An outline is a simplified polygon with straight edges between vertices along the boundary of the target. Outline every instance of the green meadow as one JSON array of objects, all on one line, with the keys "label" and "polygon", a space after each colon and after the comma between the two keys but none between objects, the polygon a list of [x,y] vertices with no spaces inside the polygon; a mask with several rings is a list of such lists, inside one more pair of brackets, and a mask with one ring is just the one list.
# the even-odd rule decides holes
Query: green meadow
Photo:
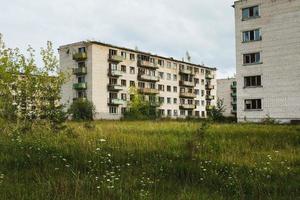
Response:
[{"label": "green meadow", "polygon": [[253,199],[257,200],[278,199],[300,199],[300,126],[284,125],[228,124],[210,124],[206,127],[199,122],[153,121],[117,121],[98,121],[89,123],[71,122],[67,123],[67,129],[59,132],[53,132],[45,126],[34,126],[33,130],[25,133],[14,129],[14,124],[2,124],[0,136],[0,199],[19,200],[63,200],[76,199],[89,200],[98,199],[111,200],[156,199],[160,200],[213,199]]}]

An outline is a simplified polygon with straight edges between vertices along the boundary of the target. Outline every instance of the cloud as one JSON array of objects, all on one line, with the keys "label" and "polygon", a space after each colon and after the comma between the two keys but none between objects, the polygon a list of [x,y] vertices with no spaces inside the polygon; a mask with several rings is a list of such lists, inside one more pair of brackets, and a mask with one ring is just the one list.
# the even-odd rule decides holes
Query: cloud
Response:
[{"label": "cloud", "polygon": [[0,15],[1,27],[1,31],[4,35],[7,44],[12,47],[16,46],[25,49],[27,44],[30,44],[37,49],[45,45],[47,40],[53,41],[56,48],[61,45],[82,40],[91,39],[109,43],[133,48],[137,46],[142,50],[164,55],[180,59],[184,56],[187,50],[192,57],[192,61],[196,63],[204,63],[205,65],[218,68],[219,77],[226,77],[234,74],[235,69],[234,22],[233,9],[230,7],[233,1],[223,0],[212,0],[208,1],[190,0],[186,1],[176,0],[89,0],[82,1],[76,0],[53,0],[49,1],[31,0],[26,1],[22,0],[15,0],[13,1],[6,1]]}]

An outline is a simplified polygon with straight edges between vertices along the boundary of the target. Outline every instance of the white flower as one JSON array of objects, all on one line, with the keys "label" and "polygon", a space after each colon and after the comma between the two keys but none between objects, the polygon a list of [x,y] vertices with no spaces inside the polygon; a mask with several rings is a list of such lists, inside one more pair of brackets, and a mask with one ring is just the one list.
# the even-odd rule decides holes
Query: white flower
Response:
[{"label": "white flower", "polygon": [[100,139],[100,142],[106,142],[106,140],[104,139]]},{"label": "white flower", "polygon": [[100,151],[100,148],[97,148],[96,151]]}]

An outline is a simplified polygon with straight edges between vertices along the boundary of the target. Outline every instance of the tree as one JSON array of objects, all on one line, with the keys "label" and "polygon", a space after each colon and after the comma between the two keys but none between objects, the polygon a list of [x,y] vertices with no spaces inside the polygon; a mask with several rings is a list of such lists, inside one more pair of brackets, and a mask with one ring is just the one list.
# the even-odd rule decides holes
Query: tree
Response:
[{"label": "tree", "polygon": [[153,95],[149,95],[149,100],[144,100],[144,96],[138,92],[136,88],[132,87],[133,88],[130,88],[131,99],[129,103],[128,104],[128,109],[124,114],[124,118],[127,119],[136,119],[140,120],[155,119],[159,117],[158,110],[157,112],[157,108],[159,105],[158,101],[157,103],[157,98]]},{"label": "tree", "polygon": [[42,66],[37,66],[35,59],[35,50],[29,46],[27,50],[27,56],[21,53],[18,48],[12,49],[6,47],[1,34],[0,35],[0,117],[16,121],[17,123],[24,124],[32,124],[40,120],[48,120],[54,127],[65,120],[63,109],[63,105],[60,104],[60,92],[62,84],[65,82],[66,78],[64,74],[59,71],[58,59],[56,57],[54,53],[53,47],[51,42],[47,42],[47,48],[42,48],[40,53],[42,58],[43,64]]},{"label": "tree", "polygon": [[214,121],[220,121],[224,120],[224,118],[223,113],[224,113],[226,109],[225,110],[224,100],[218,98],[217,101],[217,105],[212,107],[212,108],[208,113],[209,117]]},{"label": "tree", "polygon": [[89,101],[85,99],[78,99],[72,103],[68,111],[68,112],[73,120],[79,120],[77,121],[84,120],[93,120],[95,113],[95,107],[92,102]]}]

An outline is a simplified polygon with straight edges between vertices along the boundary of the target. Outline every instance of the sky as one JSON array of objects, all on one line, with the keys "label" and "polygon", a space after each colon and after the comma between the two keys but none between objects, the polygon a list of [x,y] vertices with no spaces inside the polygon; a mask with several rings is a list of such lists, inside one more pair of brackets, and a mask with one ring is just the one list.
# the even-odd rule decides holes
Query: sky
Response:
[{"label": "sky", "polygon": [[61,45],[86,40],[94,40],[125,47],[132,48],[136,47],[140,50],[181,60],[189,51],[191,62],[217,68],[218,78],[225,78],[235,75],[234,11],[232,7],[233,0],[25,0],[0,0],[2,8],[0,14],[0,30],[8,47],[18,47],[24,51],[30,45],[37,50],[46,46],[46,41],[52,41],[56,49]]}]

